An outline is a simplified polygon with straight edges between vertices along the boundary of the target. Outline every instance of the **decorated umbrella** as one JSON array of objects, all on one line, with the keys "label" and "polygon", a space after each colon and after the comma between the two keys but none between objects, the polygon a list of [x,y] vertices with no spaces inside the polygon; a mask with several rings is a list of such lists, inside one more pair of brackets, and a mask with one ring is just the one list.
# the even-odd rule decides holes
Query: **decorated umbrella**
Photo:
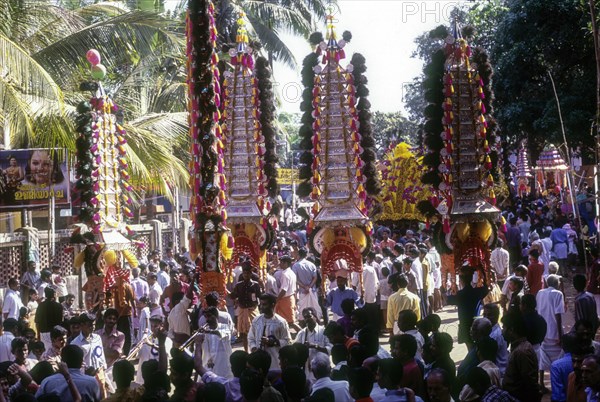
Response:
[{"label": "decorated umbrella", "polygon": [[276,133],[273,125],[274,111],[271,75],[267,60],[263,57],[258,57],[256,65],[254,59],[254,49],[248,45],[243,12],[238,20],[237,46],[229,50],[234,71],[225,71],[222,87],[224,110],[222,116],[222,123],[224,150],[223,173],[226,185],[225,194],[227,201],[226,211],[228,218],[227,222],[234,238],[233,256],[228,264],[229,280],[233,269],[241,257],[246,257],[253,267],[258,268],[261,278],[266,279],[266,252],[275,237],[274,230],[277,226],[277,218],[270,219],[269,214],[272,208],[267,196],[275,194],[277,190],[275,141]]},{"label": "decorated umbrella", "polygon": [[[301,145],[306,151],[301,157],[300,179],[304,180],[297,192],[302,196],[310,194],[313,204],[307,231],[310,235],[309,245],[321,259],[321,270],[325,276],[342,266],[354,272],[362,272],[362,254],[369,251],[371,226],[368,216],[369,193],[377,194],[380,189],[374,162],[375,156],[370,128],[370,115],[367,95],[364,57],[355,54],[347,68],[341,66],[340,61],[345,58],[345,47],[352,35],[346,31],[339,41],[333,23],[333,15],[328,15],[327,20],[327,36],[317,33],[311,35],[311,43],[316,45],[316,51],[305,58],[302,74],[305,87],[301,108],[304,112],[300,133],[303,138]],[[345,260],[347,264],[341,264],[338,260]]]},{"label": "decorated umbrella", "polygon": [[[492,73],[487,55],[479,48],[474,52],[461,34],[456,23],[453,34],[447,37],[444,52],[439,52],[434,55],[432,64],[428,68],[427,86],[433,91],[426,114],[429,119],[425,126],[427,133],[425,140],[428,151],[425,160],[430,169],[422,178],[423,183],[432,184],[437,190],[437,196],[431,199],[432,206],[436,208],[442,220],[442,231],[445,235],[442,250],[452,250],[454,268],[467,264],[484,274],[490,273],[489,249],[496,239],[496,223],[500,212],[495,206],[495,196],[493,188],[495,171],[492,158],[497,159],[494,150],[490,145],[495,142],[494,129],[495,123],[491,115],[489,84]],[[492,275],[480,275],[479,278],[490,280]],[[438,127],[437,116],[441,116],[442,125]],[[451,271],[450,282],[455,277]]]},{"label": "decorated umbrella", "polygon": [[555,191],[559,192],[564,186],[566,182],[566,174],[569,169],[569,167],[564,160],[555,146],[549,143],[541,153],[538,160],[537,159],[535,170],[538,182],[544,190]]},{"label": "decorated umbrella", "polygon": [[526,140],[522,141],[517,155],[516,170],[516,181],[517,193],[519,197],[526,195],[530,192],[529,180],[533,177],[528,157],[526,145]]},{"label": "decorated umbrella", "polygon": [[80,205],[79,222],[83,224],[76,228],[71,239],[73,243],[86,244],[84,250],[75,257],[75,267],[84,265],[88,278],[86,298],[86,305],[89,309],[102,308],[98,295],[113,286],[119,277],[129,281],[129,271],[122,265],[126,260],[131,267],[136,267],[139,263],[130,249],[135,234],[125,223],[125,217],[132,217],[132,187],[129,182],[126,132],[122,125],[122,113],[104,89],[101,82],[106,74],[106,68],[102,65],[99,51],[91,49],[86,56],[91,65],[91,74],[95,81],[82,83],[80,89],[92,91],[90,102],[81,102],[77,107],[76,129],[79,135],[76,141],[77,152],[76,175],[77,180],[75,186]]}]

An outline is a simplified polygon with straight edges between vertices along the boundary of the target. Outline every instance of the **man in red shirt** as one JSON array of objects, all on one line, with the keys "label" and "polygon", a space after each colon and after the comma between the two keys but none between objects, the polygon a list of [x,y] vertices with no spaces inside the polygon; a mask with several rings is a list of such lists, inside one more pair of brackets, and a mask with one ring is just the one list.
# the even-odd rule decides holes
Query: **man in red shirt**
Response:
[{"label": "man in red shirt", "polygon": [[415,355],[417,351],[417,341],[412,335],[406,334],[392,336],[390,340],[390,349],[392,357],[402,363],[403,367],[403,373],[400,386],[404,388],[410,388],[419,396],[424,397],[424,390],[423,373],[421,368],[415,359]]},{"label": "man in red shirt", "polygon": [[543,281],[544,265],[539,262],[539,251],[536,249],[531,249],[529,252],[529,264],[526,278],[530,288],[530,293],[535,296],[543,287]]}]

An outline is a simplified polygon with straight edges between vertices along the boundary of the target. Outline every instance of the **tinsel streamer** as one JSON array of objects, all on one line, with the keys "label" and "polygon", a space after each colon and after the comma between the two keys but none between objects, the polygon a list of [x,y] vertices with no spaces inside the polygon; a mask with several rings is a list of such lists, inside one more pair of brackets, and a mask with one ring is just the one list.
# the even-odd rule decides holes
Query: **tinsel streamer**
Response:
[{"label": "tinsel streamer", "polygon": [[261,131],[264,138],[265,152],[263,157],[264,161],[264,172],[267,179],[266,187],[271,198],[275,198],[279,191],[279,187],[277,181],[277,166],[278,158],[276,153],[277,137],[277,131],[274,125],[275,117],[275,106],[272,80],[271,82],[272,75],[267,58],[261,57],[256,58],[255,68],[256,76],[258,83]]},{"label": "tinsel streamer", "polygon": [[366,65],[366,61],[363,55],[358,52],[352,55],[351,63],[353,67],[352,74],[355,87],[355,93],[357,100],[356,109],[359,123],[358,127],[358,131],[360,135],[360,144],[363,148],[363,152],[360,157],[364,163],[361,169],[362,173],[365,178],[365,190],[369,196],[373,196],[378,195],[381,191],[381,184],[379,181],[379,175],[377,171],[375,146],[376,146],[372,130],[370,104],[368,100],[369,91],[367,87],[368,80],[364,73],[367,69]]},{"label": "tinsel streamer", "polygon": [[78,114],[75,120],[76,130],[79,135],[76,141],[77,161],[75,168],[76,176],[75,190],[79,197],[80,207],[80,212],[78,218],[79,222],[83,223],[93,228],[93,219],[94,215],[97,211],[97,207],[92,200],[95,198],[93,187],[96,180],[93,175],[97,167],[95,163],[95,154],[92,149],[95,143],[94,134],[94,115],[92,110],[92,106],[89,102],[85,101],[79,103],[77,107]]},{"label": "tinsel streamer", "polygon": [[[190,176],[192,192],[190,209],[196,238],[192,243],[191,251],[195,254],[206,249],[207,241],[204,235],[207,222],[211,221],[217,231],[226,224],[226,199],[224,195],[225,185],[219,165],[223,160],[224,145],[219,122],[221,118],[219,109],[220,101],[220,75],[218,67],[219,59],[216,52],[217,31],[215,27],[214,6],[210,0],[190,0],[186,20],[187,57],[191,150]],[[219,270],[220,262],[218,256],[214,262],[203,258],[202,263],[206,270]],[[216,242],[211,238],[211,248]],[[196,246],[202,248],[197,251]]]},{"label": "tinsel streamer", "polygon": [[440,152],[444,147],[444,141],[439,134],[445,131],[442,122],[443,115],[444,91],[444,86],[443,82],[445,57],[443,49],[438,49],[432,56],[431,62],[424,68],[425,78],[424,85],[425,95],[425,100],[429,103],[424,112],[426,121],[423,127],[424,135],[424,143],[426,151],[424,164],[429,167],[429,171],[424,174],[421,179],[424,184],[429,184],[433,186],[437,189],[442,180],[442,175],[438,170],[440,158]]},{"label": "tinsel streamer", "polygon": [[[300,108],[303,113],[301,119],[302,124],[299,131],[300,140],[300,148],[304,151],[299,159],[300,165],[299,178],[301,181],[297,189],[297,193],[299,197],[305,197],[312,193],[313,188],[313,184],[311,183],[313,158],[313,126],[315,122],[313,115],[314,108],[313,101],[314,78],[315,76],[314,67],[318,65],[319,61],[318,53],[312,52],[304,58],[301,74],[304,87]],[[319,35],[322,39],[322,34],[316,33],[311,36]]]}]

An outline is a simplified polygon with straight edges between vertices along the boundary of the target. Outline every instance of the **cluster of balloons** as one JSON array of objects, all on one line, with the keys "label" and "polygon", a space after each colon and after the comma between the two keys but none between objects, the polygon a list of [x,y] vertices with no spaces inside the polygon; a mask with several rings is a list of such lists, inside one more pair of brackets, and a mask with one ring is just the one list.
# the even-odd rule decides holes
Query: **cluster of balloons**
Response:
[{"label": "cluster of balloons", "polygon": [[91,49],[87,51],[86,56],[87,61],[92,65],[91,70],[92,77],[97,80],[103,79],[106,75],[107,71],[105,66],[101,64],[101,57],[99,51],[95,49]]}]

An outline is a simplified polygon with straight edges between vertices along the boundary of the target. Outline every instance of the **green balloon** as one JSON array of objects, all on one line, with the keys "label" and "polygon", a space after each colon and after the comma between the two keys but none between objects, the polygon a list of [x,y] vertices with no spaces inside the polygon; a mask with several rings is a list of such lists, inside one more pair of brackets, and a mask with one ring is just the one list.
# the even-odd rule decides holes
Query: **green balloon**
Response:
[{"label": "green balloon", "polygon": [[103,79],[106,75],[106,67],[101,64],[97,64],[91,68],[92,77],[97,80],[99,80]]}]

